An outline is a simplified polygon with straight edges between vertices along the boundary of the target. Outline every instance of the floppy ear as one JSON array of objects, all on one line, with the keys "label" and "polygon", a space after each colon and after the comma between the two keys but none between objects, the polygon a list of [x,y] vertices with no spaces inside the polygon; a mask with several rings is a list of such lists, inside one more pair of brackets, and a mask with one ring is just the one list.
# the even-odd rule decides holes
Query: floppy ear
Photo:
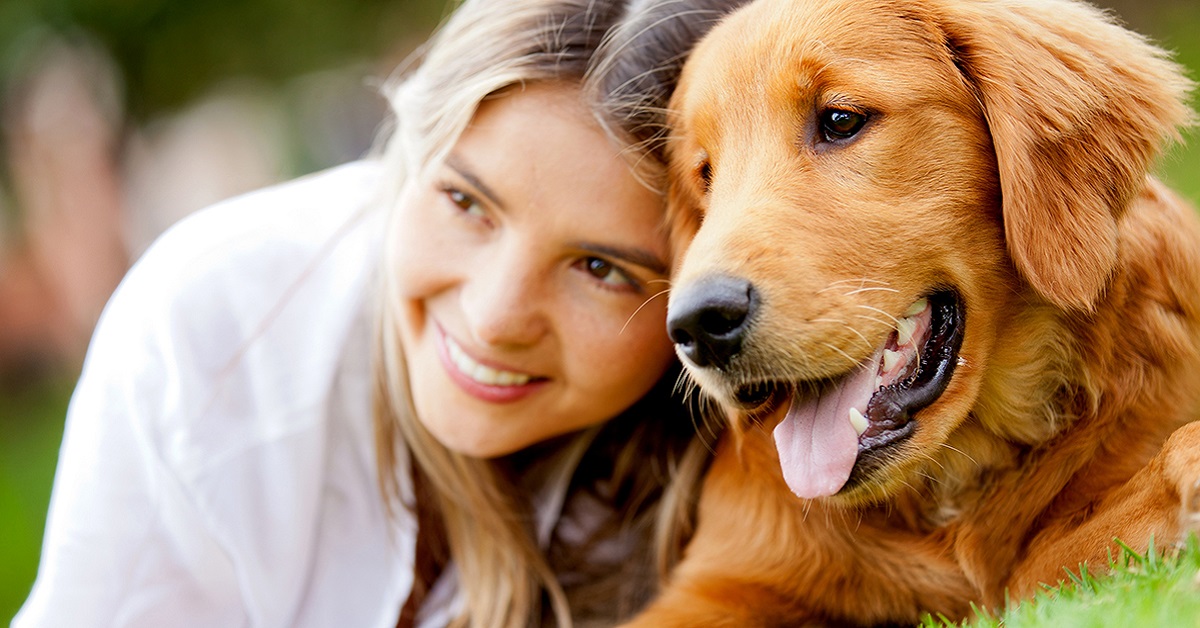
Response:
[{"label": "floppy ear", "polygon": [[959,66],[980,97],[992,137],[999,170],[1007,246],[1017,269],[1040,294],[1061,308],[1090,310],[1104,290],[1118,260],[1118,221],[1127,205],[1144,185],[1147,171],[1167,139],[1178,138],[1178,127],[1191,121],[1191,112],[1183,102],[1191,84],[1163,51],[1114,23],[1110,17],[1092,6],[1069,0],[985,0],[944,4],[937,14]]}]

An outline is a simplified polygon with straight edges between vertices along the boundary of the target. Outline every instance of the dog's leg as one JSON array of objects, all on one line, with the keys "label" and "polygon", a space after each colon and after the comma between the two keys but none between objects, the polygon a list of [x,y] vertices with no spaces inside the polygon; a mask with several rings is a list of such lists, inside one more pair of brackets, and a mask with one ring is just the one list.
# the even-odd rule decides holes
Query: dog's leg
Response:
[{"label": "dog's leg", "polygon": [[704,483],[696,532],[660,597],[628,626],[641,627],[781,627],[847,625],[914,624],[929,610],[957,619],[970,613],[968,601],[979,597],[962,575],[946,536],[896,527],[885,511],[848,511],[796,498],[784,484],[770,433],[755,429],[747,433],[740,447],[723,439]]},{"label": "dog's leg", "polygon": [[[629,623],[624,624],[624,628],[770,628],[814,626],[823,626],[827,623],[795,611],[796,600],[781,600],[775,595],[755,588],[744,582],[735,582],[715,575],[711,578],[673,579],[672,583],[655,602]],[[791,609],[792,613],[785,618],[772,613],[781,609]]]},{"label": "dog's leg", "polygon": [[1179,512],[1180,535],[1185,536],[1191,533],[1200,533],[1200,422],[1194,422],[1179,428],[1168,440],[1164,447],[1165,467],[1168,482],[1178,488],[1181,497]]},{"label": "dog's leg", "polygon": [[[706,476],[698,510],[698,526],[681,562],[672,571],[670,580],[658,598],[626,627],[644,628],[739,627],[761,627],[819,625],[805,614],[804,595],[813,560],[805,561],[794,567],[789,559],[793,552],[807,557],[814,551],[806,531],[805,514],[780,478],[769,434],[752,429],[740,446],[727,437],[718,444],[717,455]],[[794,583],[801,585],[790,596],[779,590]],[[773,589],[759,583],[774,583]]]},{"label": "dog's leg", "polygon": [[1182,541],[1187,533],[1200,529],[1200,421],[1183,426],[1174,432],[1157,455],[1127,482],[1099,500],[1088,512],[1050,523],[1032,540],[1024,557],[1016,566],[1008,583],[1008,589],[1014,598],[1032,595],[1044,583],[1053,584],[1068,578],[1064,569],[1077,571],[1080,564],[1086,562],[1090,572],[1097,573],[1106,570],[1110,556],[1116,556],[1119,549],[1114,537],[1139,552],[1147,550],[1152,536],[1156,548],[1161,549]]}]

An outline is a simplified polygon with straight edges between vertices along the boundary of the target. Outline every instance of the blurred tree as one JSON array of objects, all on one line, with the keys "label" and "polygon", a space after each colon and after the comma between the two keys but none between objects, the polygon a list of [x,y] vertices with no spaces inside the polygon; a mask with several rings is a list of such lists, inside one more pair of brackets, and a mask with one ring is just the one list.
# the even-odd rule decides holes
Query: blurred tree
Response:
[{"label": "blurred tree", "polygon": [[110,50],[126,81],[126,108],[133,120],[144,120],[157,113],[179,108],[227,77],[244,75],[277,82],[354,59],[398,59],[398,52],[412,46],[409,42],[429,31],[447,9],[443,0],[5,0],[0,3],[0,83],[12,68],[25,40],[42,28],[60,32],[82,29]]}]

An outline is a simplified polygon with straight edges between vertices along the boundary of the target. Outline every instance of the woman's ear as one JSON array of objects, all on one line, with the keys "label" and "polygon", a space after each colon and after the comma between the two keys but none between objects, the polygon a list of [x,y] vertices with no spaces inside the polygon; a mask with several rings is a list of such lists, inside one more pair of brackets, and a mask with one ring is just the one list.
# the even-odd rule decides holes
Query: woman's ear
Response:
[{"label": "woman's ear", "polygon": [[985,0],[947,3],[936,11],[959,68],[976,90],[984,107],[998,163],[1008,250],[1019,272],[1044,298],[1065,309],[1090,310],[1104,290],[1118,260],[1118,223],[1124,210],[1145,183],[1147,171],[1167,139],[1178,139],[1178,128],[1191,121],[1191,112],[1184,102],[1191,85],[1167,54],[1136,34],[1119,27],[1109,16],[1089,5],[1071,0]]}]

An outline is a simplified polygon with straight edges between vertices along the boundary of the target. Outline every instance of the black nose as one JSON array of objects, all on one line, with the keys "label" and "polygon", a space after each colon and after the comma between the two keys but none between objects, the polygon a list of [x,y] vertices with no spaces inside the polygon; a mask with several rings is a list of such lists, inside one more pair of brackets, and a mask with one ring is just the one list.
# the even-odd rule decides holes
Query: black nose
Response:
[{"label": "black nose", "polygon": [[758,300],[752,284],[744,279],[726,276],[711,276],[694,283],[683,292],[674,294],[669,308],[667,324],[669,336],[687,358],[697,366],[724,367],[739,352]]}]

